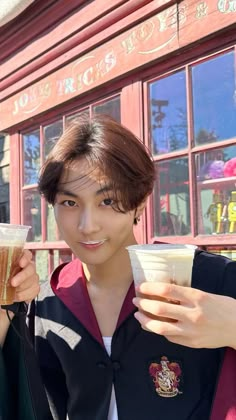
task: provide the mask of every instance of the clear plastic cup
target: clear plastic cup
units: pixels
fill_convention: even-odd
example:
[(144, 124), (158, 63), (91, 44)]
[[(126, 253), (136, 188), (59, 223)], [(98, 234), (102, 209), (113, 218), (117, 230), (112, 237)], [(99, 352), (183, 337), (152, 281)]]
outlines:
[(25, 243), (30, 226), (10, 224), (0, 223), (0, 305), (6, 305), (14, 303), (15, 295), (15, 288), (11, 286), (10, 281), (21, 269), (19, 265), (19, 260), (22, 254)]
[[(134, 282), (136, 286), (145, 281), (150, 282), (157, 282), (172, 283), (183, 286), (191, 286), (192, 268), (195, 251), (197, 247), (193, 245), (171, 244), (148, 244), (144, 245), (135, 245), (125, 248), (128, 250), (132, 268)], [(165, 300), (165, 299), (145, 295), (144, 297), (148, 299)], [(136, 292), (138, 296), (143, 296)], [(152, 317), (158, 319), (162, 319), (158, 317)], [(175, 301), (171, 303), (179, 303)]]
[(171, 244), (149, 244), (145, 245), (135, 245), (127, 247), (131, 263), (135, 285), (139, 285), (142, 281), (149, 281), (173, 283), (184, 286), (190, 286), (194, 253), (197, 247), (193, 245)]

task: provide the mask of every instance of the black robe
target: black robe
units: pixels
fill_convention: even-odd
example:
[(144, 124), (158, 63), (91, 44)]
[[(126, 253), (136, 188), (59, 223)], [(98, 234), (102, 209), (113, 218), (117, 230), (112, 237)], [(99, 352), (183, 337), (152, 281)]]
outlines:
[(3, 349), (0, 348), (0, 420), (52, 420), (52, 418), (46, 396), (45, 390), (43, 386), (34, 348), (32, 344), (28, 329), (26, 323), (26, 313), (21, 312), (16, 314), (9, 329), (4, 345)]
[[(47, 390), (54, 419), (65, 420), (67, 413), (70, 420), (107, 420), (112, 387), (114, 383), (119, 420), (171, 420), (175, 418), (182, 420), (208, 420), (211, 414), (213, 401), (224, 355), (226, 349), (193, 349), (168, 342), (164, 337), (143, 330), (133, 315), (136, 310), (132, 303), (135, 288), (132, 284), (124, 301), (115, 332), (112, 338), (111, 357), (107, 355), (86, 287), (86, 281), (80, 261), (76, 259), (70, 263), (59, 266), (52, 275), (51, 284), (44, 283), (36, 307), (35, 340), (42, 376)], [(212, 293), (236, 297), (236, 263), (224, 257), (198, 251), (195, 256), (192, 277), (192, 287)]]

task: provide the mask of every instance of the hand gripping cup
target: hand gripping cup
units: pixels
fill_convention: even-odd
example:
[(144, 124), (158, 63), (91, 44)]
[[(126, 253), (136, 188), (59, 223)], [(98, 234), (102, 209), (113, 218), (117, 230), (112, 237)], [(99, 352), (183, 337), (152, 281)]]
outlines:
[[(132, 268), (134, 282), (136, 286), (145, 281), (150, 282), (157, 282), (172, 283), (183, 286), (191, 286), (192, 269), (194, 254), (197, 247), (192, 245), (172, 244), (149, 244), (145, 245), (135, 245), (127, 247), (128, 250)], [(156, 297), (145, 295), (145, 298), (153, 299), (157, 299)], [(157, 300), (163, 300), (165, 299), (159, 298)], [(157, 316), (156, 319), (160, 319)]]
[(22, 254), (25, 243), (30, 226), (19, 225), (0, 223), (0, 305), (6, 305), (14, 303), (15, 292), (15, 288), (11, 286), (10, 281), (21, 269), (19, 265), (19, 260)]

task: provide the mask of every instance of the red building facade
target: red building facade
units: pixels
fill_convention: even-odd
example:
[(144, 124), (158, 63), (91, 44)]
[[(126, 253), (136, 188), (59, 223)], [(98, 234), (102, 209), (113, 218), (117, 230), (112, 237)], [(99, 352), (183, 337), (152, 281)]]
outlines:
[(0, 29), (1, 52), (0, 131), (10, 136), (10, 218), (11, 222), (30, 224), (32, 228), (27, 246), (34, 251), (42, 279), (59, 262), (70, 258), (70, 252), (57, 231), (52, 210), (37, 193), (37, 178), (39, 169), (50, 150), (68, 123), (81, 112), (110, 114), (129, 128), (151, 149), (156, 163), (157, 179), (154, 192), (148, 204), (147, 210), (136, 230), (138, 241), (151, 241), (192, 243), (236, 258), (236, 32), (236, 0), (177, 1), (165, 0), (148, 1), (141, 0), (117, 1), (45, 1), (35, 2), (18, 17)]

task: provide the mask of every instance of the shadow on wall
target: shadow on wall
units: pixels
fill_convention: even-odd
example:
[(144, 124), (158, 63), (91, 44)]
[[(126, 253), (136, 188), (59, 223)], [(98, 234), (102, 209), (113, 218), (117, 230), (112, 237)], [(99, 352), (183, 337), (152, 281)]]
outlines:
[(0, 223), (9, 223), (10, 219), (9, 202), (9, 184), (10, 168), (10, 164), (9, 137), (0, 135)]

